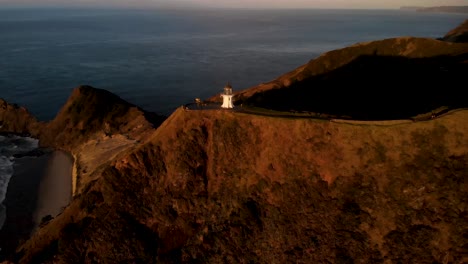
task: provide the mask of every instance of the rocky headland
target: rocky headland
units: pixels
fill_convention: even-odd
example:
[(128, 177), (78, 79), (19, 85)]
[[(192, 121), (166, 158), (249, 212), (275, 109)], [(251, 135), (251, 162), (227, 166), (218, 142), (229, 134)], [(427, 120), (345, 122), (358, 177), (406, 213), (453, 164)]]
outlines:
[[(237, 99), (239, 103), (286, 111), (318, 111), (336, 116), (347, 115), (360, 122), (340, 122), (310, 118), (286, 118), (251, 114), (226, 110), (191, 110), (181, 107), (166, 119), (143, 110), (106, 91), (86, 86), (75, 89), (57, 117), (48, 123), (39, 122), (24, 109), (1, 101), (0, 131), (28, 134), (40, 139), (40, 145), (68, 151), (75, 157), (73, 201), (61, 214), (46, 223), (7, 257), (6, 262), (24, 263), (361, 263), (467, 263), (468, 227), (467, 223), (468, 119), (467, 101), (456, 91), (464, 88), (455, 84), (467, 74), (468, 44), (416, 38), (399, 38), (360, 44), (328, 53), (271, 82), (238, 92)], [(427, 121), (394, 122), (387, 120), (406, 118), (433, 110), (443, 105), (452, 110)], [(411, 90), (419, 92), (418, 97), (408, 95)], [(370, 103), (362, 98), (363, 94), (371, 97)]]

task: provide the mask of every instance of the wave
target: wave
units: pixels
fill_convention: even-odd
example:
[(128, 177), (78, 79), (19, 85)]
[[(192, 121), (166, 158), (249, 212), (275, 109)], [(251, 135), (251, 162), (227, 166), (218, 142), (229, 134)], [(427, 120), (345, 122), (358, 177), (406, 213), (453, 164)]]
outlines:
[(6, 196), (7, 187), (10, 179), (13, 174), (13, 161), (8, 157), (4, 156), (0, 156), (0, 202), (1, 204), (4, 200)]
[(6, 197), (9, 182), (14, 173), (14, 155), (20, 154), (24, 154), (38, 148), (38, 140), (32, 138), (12, 135), (10, 136), (0, 136), (0, 229), (2, 228), (6, 218), (6, 209), (3, 203)]

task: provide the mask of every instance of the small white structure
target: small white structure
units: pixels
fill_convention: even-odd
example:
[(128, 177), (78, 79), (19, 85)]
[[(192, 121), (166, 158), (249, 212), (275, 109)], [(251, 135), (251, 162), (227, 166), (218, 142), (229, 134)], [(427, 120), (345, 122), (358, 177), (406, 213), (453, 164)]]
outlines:
[(224, 108), (232, 108), (234, 107), (232, 98), (233, 98), (232, 90), (232, 86), (228, 83), (224, 88), (224, 93), (220, 96), (223, 97), (223, 103), (221, 107)]

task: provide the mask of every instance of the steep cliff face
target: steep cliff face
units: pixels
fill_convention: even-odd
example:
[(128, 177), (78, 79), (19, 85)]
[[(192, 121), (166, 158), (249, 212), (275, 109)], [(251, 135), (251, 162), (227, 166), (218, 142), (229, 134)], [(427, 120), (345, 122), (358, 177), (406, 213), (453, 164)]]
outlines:
[(468, 111), (458, 111), (432, 121), (390, 125), (351, 124), (314, 120), (265, 117), (225, 111), (186, 111), (179, 109), (163, 124), (145, 144), (120, 156), (102, 170), (99, 178), (58, 217), (22, 246), (18, 258), (23, 262), (52, 260), (65, 263), (102, 262), (189, 263), (286, 263), (290, 262), (317, 263), (387, 262), (400, 263), (460, 263), (467, 261), (464, 249), (467, 245), (466, 208), (468, 149)]

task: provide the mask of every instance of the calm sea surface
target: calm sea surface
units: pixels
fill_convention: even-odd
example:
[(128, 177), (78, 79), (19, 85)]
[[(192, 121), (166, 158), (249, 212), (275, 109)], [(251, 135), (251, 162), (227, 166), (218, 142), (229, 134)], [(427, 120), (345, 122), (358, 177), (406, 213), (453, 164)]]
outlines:
[(194, 97), (207, 98), (219, 92), (227, 81), (231, 81), (235, 89), (243, 89), (272, 79), (303, 64), (324, 52), (359, 42), (401, 36), (440, 37), (463, 21), (466, 15), (417, 13), (401, 11), (365, 10), (138, 10), (4, 9), (0, 9), (0, 98), (25, 106), (41, 120), (51, 120), (66, 100), (73, 88), (81, 84), (87, 84), (112, 91), (127, 100), (148, 110), (164, 114), (168, 114), (181, 104), (193, 101)]

